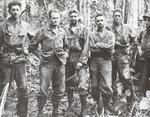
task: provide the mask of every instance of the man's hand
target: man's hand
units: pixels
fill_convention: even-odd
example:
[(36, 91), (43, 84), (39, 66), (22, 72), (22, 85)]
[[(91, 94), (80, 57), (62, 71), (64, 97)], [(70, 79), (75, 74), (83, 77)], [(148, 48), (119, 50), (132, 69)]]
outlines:
[(84, 65), (80, 62), (78, 62), (77, 65), (77, 69), (79, 69)]
[(65, 51), (64, 56), (66, 58), (68, 58), (69, 57), (68, 52)]
[(144, 53), (144, 52), (139, 45), (138, 49), (138, 53), (141, 57)]
[(115, 44), (117, 46), (123, 46), (119, 43), (121, 42), (116, 41)]

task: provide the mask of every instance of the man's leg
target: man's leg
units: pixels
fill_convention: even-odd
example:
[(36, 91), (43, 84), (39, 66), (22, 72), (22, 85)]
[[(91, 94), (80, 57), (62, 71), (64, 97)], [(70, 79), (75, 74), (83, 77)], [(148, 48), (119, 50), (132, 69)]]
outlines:
[(118, 65), (118, 69), (120, 81), (122, 82), (124, 89), (123, 88), (123, 93), (125, 93), (128, 89), (130, 92), (130, 96), (127, 96), (127, 102), (128, 106), (127, 107), (130, 112), (131, 106), (134, 100), (133, 93), (131, 77), (130, 71), (129, 60), (130, 57), (127, 55), (122, 55), (122, 57), (118, 58), (118, 62), (117, 60)]
[(28, 97), (27, 86), (26, 81), (27, 83), (26, 79), (27, 80), (25, 72), (25, 63), (18, 63), (14, 65), (14, 70), (15, 76), (14, 78), (16, 82), (17, 86), (18, 94), (18, 98), (17, 111), (17, 115), (20, 117), (27, 117), (28, 107)]
[[(0, 94), (1, 96), (4, 86), (9, 82), (10, 78), (10, 77), (14, 77), (10, 75), (12, 75), (11, 71), (12, 73), (12, 69), (10, 65), (3, 65), (2, 73), (3, 71), (2, 75), (1, 73), (2, 77), (0, 77)], [(1, 65), (1, 67), (2, 67), (2, 66)]]
[(88, 87), (89, 89), (88, 85), (87, 80), (88, 82), (88, 76), (87, 67), (85, 66), (82, 67), (84, 68), (81, 68), (78, 72), (79, 81), (78, 92), (80, 96), (81, 106), (81, 114), (80, 112), (81, 117), (86, 117), (87, 112), (86, 111), (86, 107), (87, 101), (86, 103), (86, 98), (88, 94)]
[(101, 88), (103, 92), (102, 91), (102, 96), (105, 109), (108, 109), (109, 111), (113, 109), (111, 109), (113, 102), (113, 97), (112, 82), (112, 65), (111, 60), (101, 60), (100, 75), (100, 88)]
[(51, 67), (52, 68), (42, 65), (40, 67), (40, 90), (37, 97), (38, 107), (38, 117), (43, 117), (43, 109), (45, 104), (47, 100), (47, 91), (50, 85), (50, 80), (53, 74), (53, 68)]
[[(3, 65), (2, 73), (3, 71), (2, 76), (1, 78), (0, 76), (0, 97), (2, 94), (3, 90), (7, 83), (9, 83), (11, 77), (13, 77), (12, 70), (12, 66), (10, 65)], [(7, 103), (6, 101), (4, 109), (7, 109)], [(2, 66), (1, 65), (1, 67), (2, 67)]]
[(52, 100), (53, 108), (52, 117), (57, 117), (59, 116), (58, 109), (60, 103), (63, 95), (65, 91), (65, 66), (59, 63), (58, 64), (55, 69), (54, 74), (52, 78), (52, 85), (53, 89)]
[(95, 100), (97, 104), (96, 113), (100, 115), (101, 115), (103, 107), (103, 104), (101, 92), (99, 85), (100, 82), (99, 77), (99, 71), (98, 70), (99, 62), (98, 61), (100, 60), (95, 59), (94, 58), (90, 64), (90, 76), (92, 88), (91, 94), (93, 99), (94, 99), (94, 102)]
[(76, 71), (75, 66), (75, 64), (70, 62), (67, 62), (66, 67), (65, 65), (65, 70), (66, 84), (66, 89), (68, 100), (68, 108), (69, 108), (73, 105), (74, 97), (73, 98), (74, 89), (76, 82), (74, 82), (74, 79), (67, 80), (69, 79), (69, 78), (75, 74), (75, 69)]

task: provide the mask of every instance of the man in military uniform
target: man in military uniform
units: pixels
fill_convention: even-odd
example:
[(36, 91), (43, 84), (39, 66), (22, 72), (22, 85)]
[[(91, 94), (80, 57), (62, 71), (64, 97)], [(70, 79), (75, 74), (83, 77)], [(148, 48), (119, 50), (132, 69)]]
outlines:
[[(81, 104), (81, 116), (84, 117), (86, 116), (86, 110), (85, 112), (86, 106), (86, 99), (88, 87), (86, 82), (88, 77), (87, 76), (87, 67), (88, 51), (87, 31), (87, 30), (84, 25), (79, 22), (79, 14), (78, 10), (74, 9), (73, 9), (69, 11), (69, 14), (70, 24), (65, 27), (66, 31), (66, 34), (69, 46), (69, 55), (66, 66), (66, 90), (67, 90), (69, 109), (71, 105), (72, 107), (73, 101), (73, 93), (75, 89), (74, 87), (77, 87), (77, 91), (79, 92)], [(79, 80), (75, 80), (76, 78), (71, 76), (74, 76), (74, 74), (77, 78)]]
[(2, 77), (1, 78), (0, 88), (3, 89), (6, 84), (7, 84), (13, 77), (16, 82), (17, 86), (18, 96), (17, 113), (19, 117), (26, 117), (27, 115), (27, 107), (28, 103), (27, 90), (26, 78), (25, 71), (25, 65), (26, 61), (25, 57), (27, 53), (28, 55), (28, 49), (25, 43), (26, 43), (27, 39), (26, 37), (29, 29), (29, 25), (25, 22), (20, 19), (21, 9), (21, 3), (19, 2), (10, 2), (8, 5), (8, 9), (11, 16), (4, 22), (0, 25), (0, 46), (2, 54), (3, 64), (1, 67), (2, 67), (4, 76)]
[(110, 31), (106, 29), (106, 20), (104, 14), (103, 14), (100, 13), (95, 16), (96, 27), (97, 26), (90, 35), (90, 49), (91, 53), (90, 64), (90, 75), (92, 86), (92, 95), (93, 99), (97, 102), (98, 107), (97, 110), (99, 114), (100, 115), (101, 115), (103, 107), (106, 109), (104, 110), (110, 110), (111, 102), (113, 94), (112, 85), (112, 74), (111, 76), (112, 71), (112, 67), (111, 58), (114, 46), (115, 41), (115, 37), (113, 33)]
[(52, 117), (58, 117), (59, 115), (58, 111), (58, 107), (60, 103), (62, 97), (65, 91), (65, 69), (66, 59), (68, 56), (68, 43), (66, 39), (64, 30), (63, 29), (59, 27), (60, 19), (60, 15), (59, 11), (54, 9), (49, 12), (49, 16), (50, 24), (47, 26), (46, 26), (39, 31), (38, 31), (33, 40), (32, 45), (36, 45), (35, 46), (39, 44), (41, 45), (41, 49), (39, 54), (40, 56), (41, 61), (40, 70), (40, 90), (39, 94), (37, 98), (39, 108), (38, 112), (38, 116), (41, 117), (43, 116), (42, 111), (47, 99), (47, 92), (51, 82), (52, 82), (52, 90), (53, 88), (52, 100), (53, 108)]
[(143, 17), (144, 20), (146, 25), (146, 28), (144, 29), (139, 33), (138, 40), (139, 43), (138, 48), (139, 57), (143, 57), (144, 59), (144, 64), (141, 74), (142, 72), (142, 78), (139, 80), (141, 80), (140, 91), (143, 93), (145, 93), (146, 90), (150, 90), (148, 89), (150, 88), (148, 83), (150, 83), (148, 79), (150, 76), (150, 71), (149, 73), (150, 67), (150, 13), (146, 13)]
[[(128, 90), (129, 91), (130, 91), (132, 95), (132, 87), (130, 73), (130, 64), (129, 66), (130, 60), (130, 55), (132, 44), (136, 44), (135, 35), (129, 26), (126, 25), (122, 23), (122, 13), (121, 9), (116, 9), (113, 13), (113, 20), (112, 31), (114, 32), (115, 36), (115, 47), (114, 58), (112, 62), (113, 62), (113, 73), (112, 71), (113, 77), (113, 82), (116, 82), (117, 78), (117, 72), (119, 76), (119, 82), (121, 82), (123, 84), (124, 90), (123, 89), (124, 92)], [(128, 103), (131, 103), (132, 99), (132, 96), (128, 96), (127, 99)]]

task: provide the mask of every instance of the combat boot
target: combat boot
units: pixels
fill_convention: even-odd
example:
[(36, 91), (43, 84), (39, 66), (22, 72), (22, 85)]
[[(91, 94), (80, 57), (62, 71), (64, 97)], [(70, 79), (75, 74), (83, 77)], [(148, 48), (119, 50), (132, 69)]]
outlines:
[(44, 94), (42, 93), (37, 96), (38, 108), (38, 113), (37, 117), (43, 117), (43, 109), (47, 99), (47, 96)]
[(67, 91), (68, 103), (68, 108), (72, 107), (73, 105), (74, 100), (73, 97), (73, 90), (69, 90)]
[(86, 95), (80, 95), (81, 107), (80, 117), (86, 117), (87, 112), (86, 111)]
[(52, 117), (61, 117), (59, 112), (58, 107), (59, 103), (53, 103), (53, 106)]
[(18, 91), (18, 103), (16, 107), (17, 109), (17, 115), (20, 117), (27, 117), (28, 107), (28, 100), (27, 89), (25, 88), (19, 88)]

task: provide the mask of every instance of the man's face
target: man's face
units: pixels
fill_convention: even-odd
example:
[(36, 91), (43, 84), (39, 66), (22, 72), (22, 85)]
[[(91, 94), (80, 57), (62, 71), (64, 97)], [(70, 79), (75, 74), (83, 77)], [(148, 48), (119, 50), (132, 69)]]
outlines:
[(19, 17), (21, 13), (21, 7), (17, 5), (12, 6), (9, 10), (9, 12), (11, 16), (12, 17), (16, 19), (19, 18)]
[(52, 26), (58, 26), (60, 23), (60, 14), (56, 12), (52, 12), (51, 15), (50, 22)]
[(95, 21), (96, 19), (96, 25), (99, 26), (97, 27), (101, 29), (102, 28), (105, 26), (105, 17), (103, 16), (100, 16), (96, 17)]
[(113, 19), (114, 23), (122, 23), (122, 16), (120, 12), (115, 12), (113, 16)]
[(145, 22), (146, 28), (150, 28), (150, 17), (146, 17), (144, 18)]
[(70, 21), (70, 23), (73, 24), (77, 24), (77, 23), (79, 19), (78, 13), (72, 13), (69, 15)]

